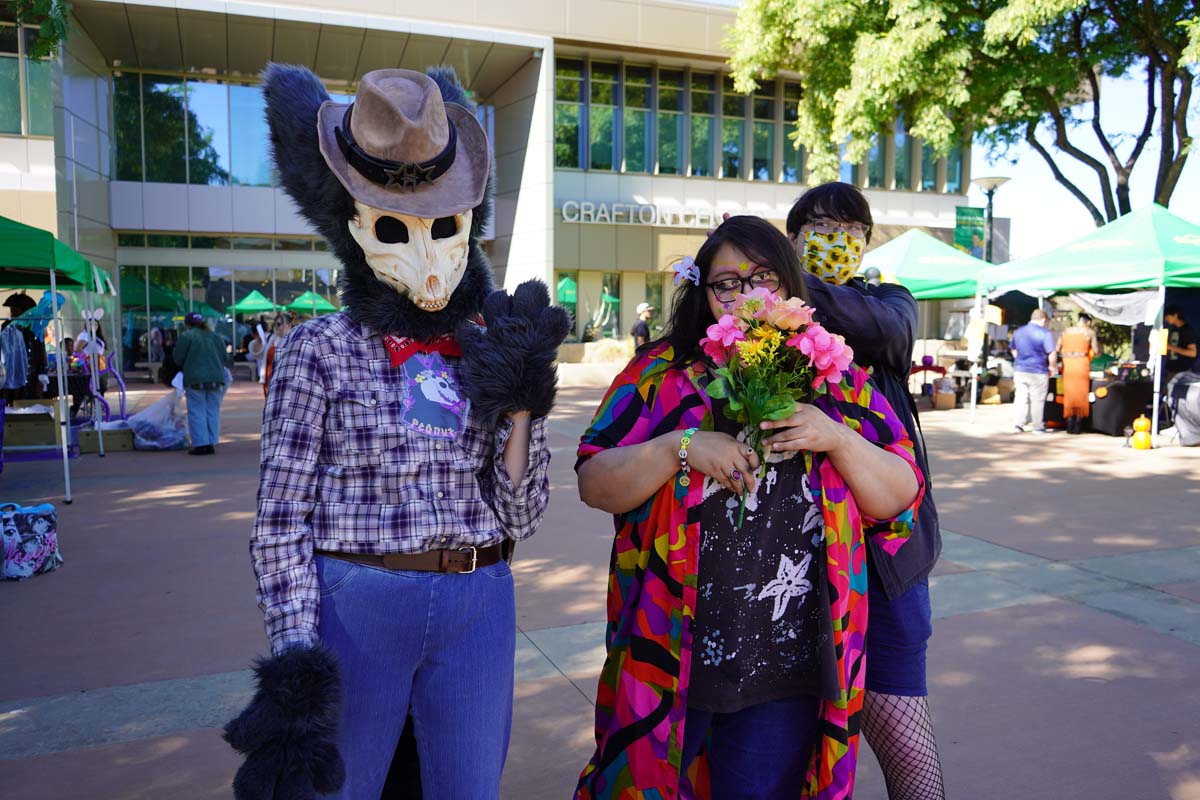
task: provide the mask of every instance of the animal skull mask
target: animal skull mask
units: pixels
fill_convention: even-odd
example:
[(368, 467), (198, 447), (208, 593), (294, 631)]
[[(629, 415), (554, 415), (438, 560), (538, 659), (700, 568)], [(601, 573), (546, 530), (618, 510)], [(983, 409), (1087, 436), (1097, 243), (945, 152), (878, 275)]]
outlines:
[(357, 216), (347, 222), (350, 233), (363, 251), (368, 265), (379, 279), (408, 297), (423, 311), (436, 312), (445, 308), (463, 276), (468, 259), (472, 213), (470, 209), (456, 215), (434, 219), (421, 218), (378, 209), (356, 201)]

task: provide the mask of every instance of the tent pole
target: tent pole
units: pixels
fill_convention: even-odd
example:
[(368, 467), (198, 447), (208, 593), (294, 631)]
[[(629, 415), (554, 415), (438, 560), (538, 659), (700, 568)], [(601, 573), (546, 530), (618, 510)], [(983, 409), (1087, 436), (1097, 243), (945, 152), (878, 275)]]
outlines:
[[(978, 385), (981, 367), (972, 358), (971, 375), (971, 384), (970, 388), (971, 396), (971, 408), (970, 423), (974, 424), (976, 418)], [(983, 305), (982, 303), (983, 295), (977, 290), (974, 312), (977, 320), (983, 325)]]
[[(95, 398), (99, 394), (100, 383), (99, 366), (99, 357), (96, 352), (95, 344), (102, 331), (99, 320), (91, 320), (85, 314), (85, 328), (89, 334), (86, 348), (92, 352), (84, 354), (89, 366), (89, 390)], [(98, 403), (92, 401), (92, 423), (97, 434), (98, 448), (98, 455), (102, 458), (106, 456), (103, 439), (103, 432), (98, 423), (99, 408)], [(94, 315), (95, 309), (92, 299), (92, 293), (85, 282), (83, 291), (85, 308), (89, 314)], [(94, 266), (93, 265), (90, 280), (95, 281)], [(96, 327), (94, 331), (90, 330), (93, 321)]]
[[(1152, 442), (1156, 440), (1159, 432), (1159, 413), (1162, 385), (1162, 373), (1166, 353), (1158, 357), (1154, 365), (1154, 386), (1152, 416)], [(1163, 316), (1163, 310), (1165, 306), (1165, 284), (1160, 286), (1159, 299), (1159, 311), (1157, 317), (1156, 330), (1162, 328), (1164, 323)]]
[(65, 375), (68, 365), (64, 360), (62, 326), (59, 316), (60, 311), (57, 296), (56, 269), (52, 268), (50, 272), (50, 286), (52, 306), (52, 323), (55, 331), (56, 363), (56, 380), (58, 387), (59, 422), (60, 428), (65, 491), (64, 503), (68, 505), (73, 503), (69, 463), (70, 422), (66, 400), (66, 384)]

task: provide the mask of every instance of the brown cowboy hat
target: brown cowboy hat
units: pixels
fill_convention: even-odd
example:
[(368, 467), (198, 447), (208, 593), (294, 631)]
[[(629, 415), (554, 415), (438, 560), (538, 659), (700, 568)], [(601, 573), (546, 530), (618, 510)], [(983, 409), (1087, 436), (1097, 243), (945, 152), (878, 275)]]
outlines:
[(320, 148), (325, 161), (349, 193), (360, 202), (371, 207), (427, 219), (456, 215), (479, 205), (484, 198), (490, 167), (490, 154), (486, 134), (472, 112), (457, 103), (445, 103), (438, 85), (426, 74), (401, 68), (369, 72), (361, 80), (355, 102), (349, 105), (326, 101), (317, 112)]

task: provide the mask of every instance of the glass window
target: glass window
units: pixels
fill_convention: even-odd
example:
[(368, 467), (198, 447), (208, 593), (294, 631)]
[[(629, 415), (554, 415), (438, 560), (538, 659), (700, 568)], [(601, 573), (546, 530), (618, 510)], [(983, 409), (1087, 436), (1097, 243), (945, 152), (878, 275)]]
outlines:
[(188, 245), (188, 237), (184, 235), (170, 234), (147, 234), (147, 247), (172, 248), (186, 248)]
[(145, 180), (151, 182), (186, 183), (187, 172), (184, 127), (188, 119), (185, 113), (185, 99), (183, 82), (177, 78), (158, 75), (144, 74), (142, 96), (144, 132)]
[(675, 70), (660, 70), (658, 86), (658, 170), (660, 174), (681, 174), (683, 169), (684, 113), (685, 94), (683, 84), (683, 72)]
[(895, 189), (903, 191), (911, 191), (912, 173), (912, 153), (911, 140), (907, 133), (905, 122), (902, 117), (896, 120), (894, 131), (895, 168)]
[(691, 141), (691, 175), (713, 177), (715, 173), (712, 153), (716, 126), (715, 113), (716, 109), (715, 74), (693, 74), (691, 80), (691, 108), (692, 112), (690, 137)]
[(190, 80), (187, 84), (189, 183), (197, 185), (228, 185), (230, 176), (229, 130), (229, 106), (228, 87), (221, 83)]
[(141, 86), (140, 75), (136, 73), (114, 73), (113, 82), (115, 169), (116, 180), (143, 181), (141, 100), (140, 96)]
[(18, 134), (22, 133), (21, 120), (18, 52), (19, 53), (18, 33), (16, 26), (0, 26), (0, 133)]
[(601, 329), (605, 337), (614, 338), (620, 338), (622, 334), (620, 327), (620, 273), (603, 273), (601, 303), (603, 311), (601, 319)]
[(563, 308), (570, 314), (572, 321), (572, 335), (576, 328), (578, 284), (578, 273), (574, 271), (555, 271), (555, 303)]
[(840, 149), (839, 176), (839, 181), (846, 183), (857, 184), (856, 180), (857, 170), (856, 165), (849, 163), (846, 159), (846, 148), (844, 144)]
[(885, 174), (885, 144), (884, 137), (878, 133), (872, 136), (867, 159), (867, 176), (868, 186), (887, 188), (887, 180)]
[(625, 70), (624, 97), (624, 167), (626, 172), (648, 172), (652, 168), (654, 159), (649, 128), (652, 68), (639, 66), (627, 66)]
[(329, 250), (329, 246), (327, 241), (323, 238), (319, 238), (314, 241), (314, 250), (318, 252), (325, 252)]
[(272, 249), (272, 239), (264, 237), (235, 237), (231, 240), (233, 249), (252, 250), (266, 250), (268, 251)]
[(937, 168), (938, 160), (931, 145), (923, 144), (921, 150), (921, 172), (920, 191), (936, 191), (937, 187)]
[(962, 179), (963, 177), (963, 146), (956, 146), (946, 155), (947, 172), (945, 193), (959, 193), (963, 191)]
[(230, 165), (231, 181), (234, 185), (263, 186), (271, 185), (272, 166), (269, 151), (269, 134), (265, 116), (265, 102), (260, 86), (233, 85), (228, 86), (230, 118), (238, 122), (230, 129)]
[(556, 64), (555, 97), (555, 167), (583, 168), (582, 158), (583, 148), (582, 110), (583, 106), (583, 62), (574, 60), (558, 60)]
[(199, 236), (191, 236), (190, 239), (192, 249), (224, 249), (226, 250), (231, 248), (231, 240), (227, 237)]
[[(281, 306), (287, 306), (306, 293), (311, 291), (311, 275), (309, 271), (304, 269), (280, 269), (274, 271), (274, 279), (275, 303)], [(311, 306), (307, 308), (300, 308), (296, 309), (299, 313), (312, 316), (313, 310)]]
[(767, 181), (774, 180), (776, 171), (774, 161), (776, 126), (775, 122), (777, 101), (775, 96), (761, 93), (773, 90), (774, 83), (759, 89), (753, 100), (753, 113), (754, 117), (753, 130), (753, 156), (752, 175), (753, 179)]
[(117, 233), (117, 247), (144, 247), (146, 243), (145, 238), (145, 234), (141, 233)]
[(724, 76), (723, 81), (721, 133), (722, 163), (721, 177), (726, 178), (742, 178), (742, 163), (744, 148), (744, 119), (746, 111), (746, 97), (734, 92), (732, 77)]
[[(53, 62), (48, 59), (36, 59), (26, 58), (26, 81), (28, 134), (38, 136), (54, 136), (52, 82), (51, 77)], [(40, 32), (35, 28), (25, 28), (25, 53), (33, 52)]]
[(784, 139), (783, 146), (783, 181), (789, 183), (799, 183), (803, 174), (803, 149), (796, 147), (796, 143), (792, 137), (795, 130), (795, 124), (798, 117), (798, 105), (801, 95), (801, 85), (796, 83), (785, 83), (784, 87), (783, 130)]
[(593, 63), (591, 71), (589, 118), (589, 136), (590, 168), (597, 170), (612, 170), (614, 166), (614, 117), (617, 82), (617, 68), (616, 64)]
[(666, 276), (659, 273), (648, 273), (645, 278), (645, 302), (652, 306), (653, 310), (651, 319), (649, 323), (652, 340), (660, 334), (664, 311), (663, 301)]
[[(313, 271), (313, 282), (314, 290), (336, 307), (341, 308), (341, 302), (337, 290), (339, 275), (339, 269), (320, 268)], [(317, 240), (319, 244), (325, 240)]]
[(281, 251), (311, 251), (313, 240), (309, 239), (293, 239), (281, 238), (275, 240), (275, 249)]
[(126, 369), (131, 369), (134, 363), (148, 360), (148, 343), (144, 337), (150, 327), (148, 305), (146, 301), (146, 267), (140, 266), (120, 266), (118, 270), (121, 287), (121, 316), (124, 365)]

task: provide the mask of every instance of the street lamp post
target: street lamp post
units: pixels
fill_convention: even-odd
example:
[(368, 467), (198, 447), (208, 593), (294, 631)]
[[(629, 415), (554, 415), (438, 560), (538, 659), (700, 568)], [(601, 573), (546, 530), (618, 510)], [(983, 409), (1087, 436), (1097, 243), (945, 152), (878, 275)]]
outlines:
[(993, 245), (994, 233), (993, 200), (996, 190), (1010, 179), (1008, 177), (995, 176), (977, 178), (972, 180), (985, 194), (987, 199), (986, 212), (987, 241), (986, 250), (986, 259), (988, 263), (993, 263)]

